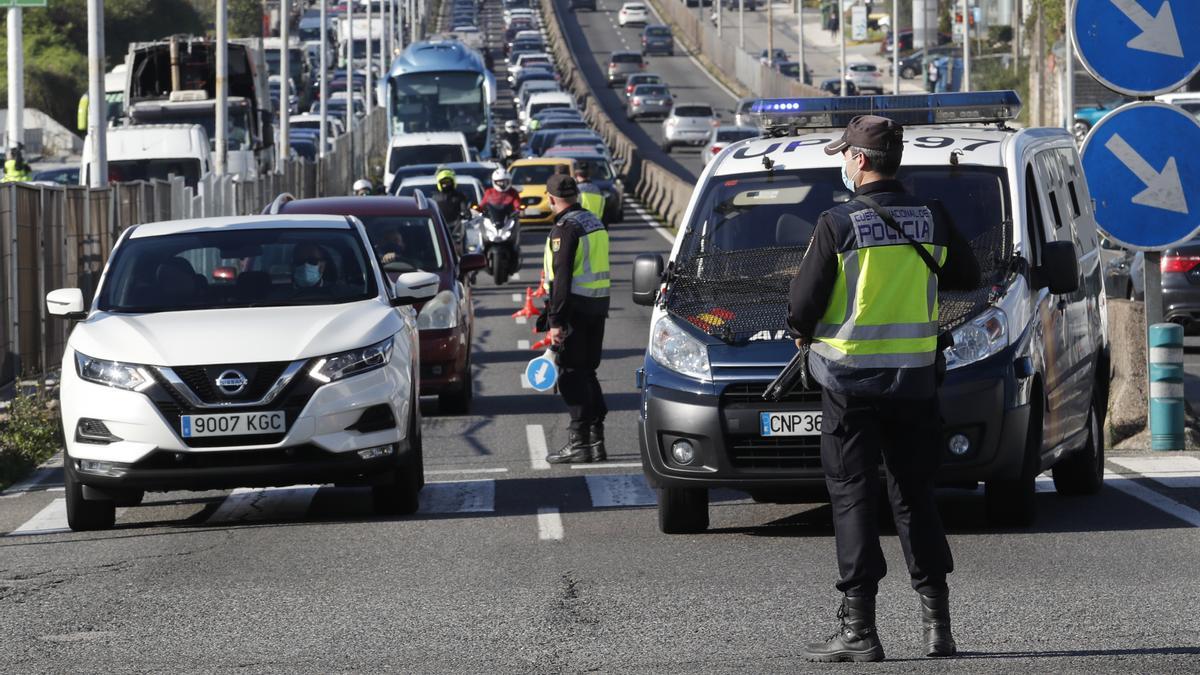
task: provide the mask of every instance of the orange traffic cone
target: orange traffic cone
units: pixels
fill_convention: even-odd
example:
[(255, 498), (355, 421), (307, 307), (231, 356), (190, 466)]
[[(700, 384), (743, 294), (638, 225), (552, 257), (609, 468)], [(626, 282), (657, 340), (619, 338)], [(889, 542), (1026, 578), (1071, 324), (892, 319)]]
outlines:
[(544, 270), (541, 274), (540, 280), (536, 291), (534, 291), (532, 297), (535, 298), (539, 298), (544, 297), (547, 293), (545, 285), (545, 274)]
[(531, 317), (540, 315), (539, 310), (535, 307), (533, 303), (532, 288), (527, 288), (525, 302), (523, 307), (512, 314), (512, 318)]
[(529, 349), (537, 351), (543, 350), (547, 348), (551, 345), (551, 338), (547, 335), (546, 337), (540, 340), (533, 344)]

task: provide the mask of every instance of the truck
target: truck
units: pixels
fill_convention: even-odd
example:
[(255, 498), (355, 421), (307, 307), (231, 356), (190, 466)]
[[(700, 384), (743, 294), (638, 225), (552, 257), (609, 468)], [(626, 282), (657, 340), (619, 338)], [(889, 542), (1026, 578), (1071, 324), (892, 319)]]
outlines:
[[(209, 39), (178, 34), (160, 41), (131, 44), (126, 57), (127, 75), (124, 98), (125, 108), (122, 124), (134, 124), (131, 111), (147, 102), (166, 103), (189, 101), (195, 103), (203, 93), (204, 100), (216, 100), (216, 42)], [(258, 175), (274, 169), (274, 116), (271, 110), (267, 82), (267, 67), (262, 51), (258, 48), (259, 38), (230, 40), (227, 49), (228, 97), (242, 99), (248, 107), (248, 121), (249, 143)], [(215, 118), (211, 125), (207, 122), (202, 126), (215, 129)], [(181, 91), (192, 92), (187, 94), (173, 94)], [(210, 108), (215, 112), (215, 102)]]
[[(215, 153), (215, 121), (216, 101), (210, 98), (201, 90), (180, 90), (172, 93), (167, 101), (156, 100), (139, 102), (129, 109), (129, 119), (132, 125), (139, 126), (173, 124), (198, 124), (204, 128), (210, 143), (210, 152)], [(226, 172), (242, 179), (256, 179), (260, 173), (251, 134), (252, 118), (250, 101), (243, 97), (232, 96), (228, 98)]]
[(338, 21), (338, 42), (344, 57), (346, 44), (353, 34), (353, 68), (364, 68), (368, 66), (367, 59), (367, 40), (369, 34), (371, 42), (371, 52), (373, 60), (378, 59), (382, 45), (382, 40), (385, 28), (383, 19), (379, 17), (372, 17), (369, 21), (364, 17), (354, 17), (349, 21)]
[[(196, 188), (202, 178), (212, 171), (210, 142), (203, 126), (196, 124), (164, 124), (166, 125), (110, 127), (106, 130), (108, 177), (111, 182), (126, 182), (156, 179), (166, 180), (172, 176), (182, 177), (186, 186)], [(79, 183), (89, 185), (91, 146), (93, 139), (90, 134), (85, 140)]]

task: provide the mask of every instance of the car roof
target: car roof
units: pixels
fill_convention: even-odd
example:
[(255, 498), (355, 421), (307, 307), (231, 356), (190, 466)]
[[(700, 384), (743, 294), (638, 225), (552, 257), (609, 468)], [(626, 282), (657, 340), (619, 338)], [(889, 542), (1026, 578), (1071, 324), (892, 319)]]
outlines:
[(524, 158), (516, 160), (510, 165), (510, 169), (520, 166), (555, 165), (571, 164), (570, 158), (548, 157), (539, 157), (537, 158)]
[(321, 214), (362, 216), (367, 215), (401, 215), (406, 216), (431, 215), (432, 211), (429, 207), (424, 209), (418, 208), (415, 197), (382, 196), (366, 198), (362, 197), (342, 196), (292, 200), (282, 205), (280, 211), (285, 215), (304, 214)]
[(643, 56), (640, 51), (626, 50), (618, 50), (612, 52), (612, 57), (619, 55), (635, 55), (641, 57)]
[(528, 103), (543, 102), (559, 102), (564, 101), (573, 103), (574, 99), (570, 94), (560, 91), (545, 91), (543, 92), (537, 92), (531, 95)]
[(415, 133), (406, 133), (393, 135), (389, 147), (405, 147), (414, 145), (441, 144), (466, 145), (465, 136), (460, 132), (419, 132)]
[(156, 222), (135, 226), (129, 238), (145, 238), (190, 233), (263, 229), (350, 229), (350, 224), (344, 216), (322, 215), (308, 217), (260, 215), (247, 216), (191, 219)]
[[(435, 175), (418, 175), (416, 176), (409, 176), (402, 179), (401, 184), (431, 185), (435, 184)], [(476, 178), (467, 174), (456, 174), (455, 179), (456, 183), (478, 186), (482, 185), (480, 181)]]
[[(725, 154), (714, 169), (714, 175), (724, 176), (763, 172), (763, 158), (768, 157), (775, 161), (776, 170), (811, 168), (836, 166), (841, 158), (825, 155), (823, 147), (841, 136), (841, 130), (830, 131), (775, 138), (757, 138), (740, 141), (733, 145), (739, 151)], [(917, 126), (905, 128), (906, 143), (903, 160), (904, 166), (949, 166), (949, 150), (939, 142), (936, 148), (923, 147), (913, 140), (927, 136), (951, 139), (955, 141), (950, 147), (955, 149), (972, 148), (958, 157), (958, 164), (1000, 167), (1005, 166), (1004, 154), (1014, 137), (1014, 132), (979, 126), (948, 126), (926, 127)]]

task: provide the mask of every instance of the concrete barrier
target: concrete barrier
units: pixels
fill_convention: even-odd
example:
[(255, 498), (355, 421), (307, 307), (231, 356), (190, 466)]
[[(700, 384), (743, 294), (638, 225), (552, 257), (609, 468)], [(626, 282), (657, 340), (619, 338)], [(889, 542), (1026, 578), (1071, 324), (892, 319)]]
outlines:
[(563, 87), (585, 104), (581, 106), (583, 116), (604, 140), (615, 158), (624, 161), (618, 172), (626, 186), (646, 206), (673, 228), (680, 225), (694, 186), (658, 164), (643, 157), (635, 143), (619, 129), (600, 104), (582, 72), (580, 65), (564, 34), (560, 18), (552, 0), (540, 0), (552, 55), (560, 73)]

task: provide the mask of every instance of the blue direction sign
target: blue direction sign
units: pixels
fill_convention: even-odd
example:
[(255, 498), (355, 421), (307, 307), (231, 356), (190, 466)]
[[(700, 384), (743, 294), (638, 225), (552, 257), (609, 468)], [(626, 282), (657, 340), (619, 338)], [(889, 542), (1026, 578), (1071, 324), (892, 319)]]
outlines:
[(1076, 0), (1071, 17), (1072, 37), (1081, 60), (1090, 73), (1109, 88), (1131, 96), (1152, 96), (1174, 90), (1186, 83), (1200, 70), (1200, 3), (1196, 0)]
[(1200, 121), (1181, 109), (1161, 103), (1145, 102), (1125, 105), (1103, 118), (1092, 130), (1082, 148), (1082, 164), (1096, 207), (1096, 218), (1101, 229), (1113, 239), (1129, 248), (1144, 250), (1160, 250), (1191, 238), (1200, 230), (1200, 194), (1194, 191), (1200, 180)]
[(557, 382), (558, 370), (552, 357), (547, 353), (533, 359), (528, 363), (525, 372), (525, 376), (530, 385), (534, 390), (542, 392), (551, 390)]

